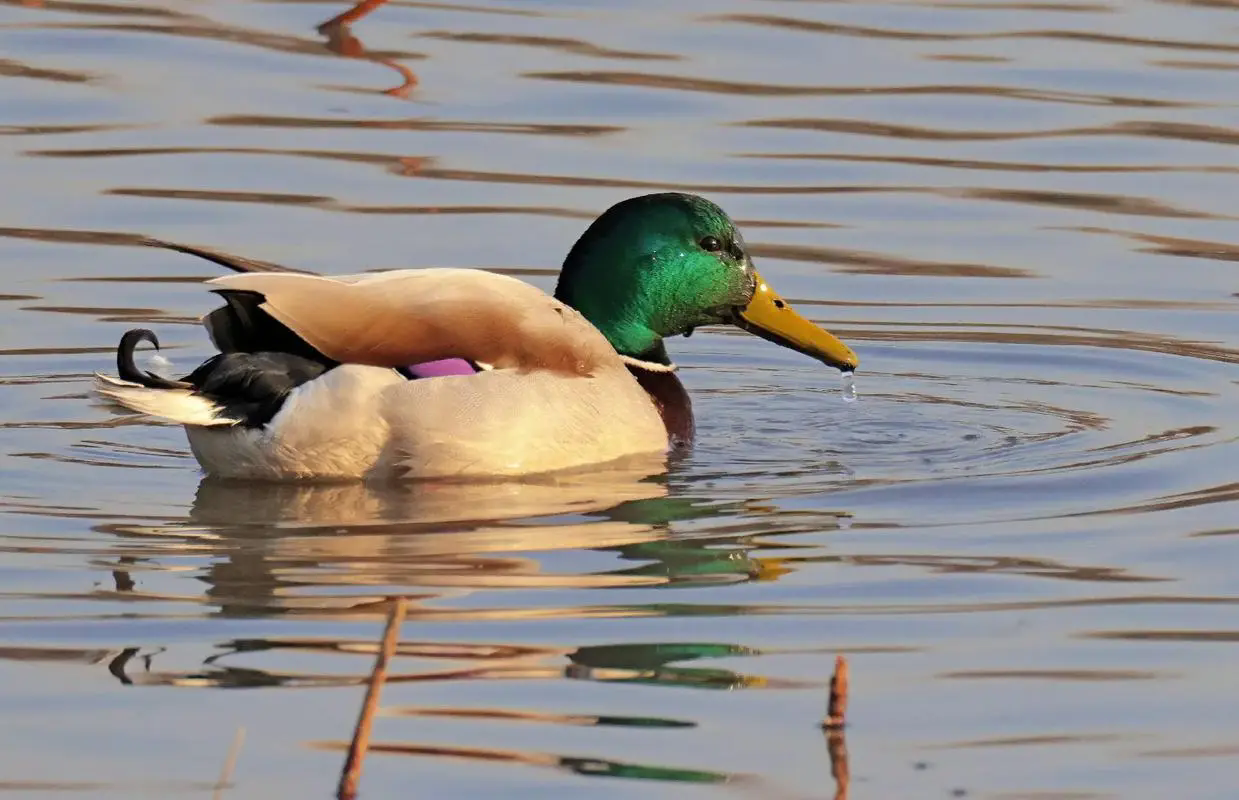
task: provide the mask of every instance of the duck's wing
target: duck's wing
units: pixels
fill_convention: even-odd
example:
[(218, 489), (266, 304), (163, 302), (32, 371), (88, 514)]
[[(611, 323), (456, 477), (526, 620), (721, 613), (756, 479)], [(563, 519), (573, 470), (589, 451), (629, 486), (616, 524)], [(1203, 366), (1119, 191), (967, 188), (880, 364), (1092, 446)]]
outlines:
[[(418, 269), (333, 277), (287, 273), (253, 272), (218, 278), (207, 282), (232, 305), (240, 301), (274, 321), (318, 353), (332, 362), (394, 367), (447, 358), (460, 358), (502, 369), (542, 370), (581, 375), (590, 374), (600, 367), (620, 363), (619, 356), (599, 331), (575, 310), (529, 284), (511, 277), (473, 269)], [(234, 315), (210, 315), (205, 321), (216, 343), (235, 338), (232, 328), (244, 325)]]

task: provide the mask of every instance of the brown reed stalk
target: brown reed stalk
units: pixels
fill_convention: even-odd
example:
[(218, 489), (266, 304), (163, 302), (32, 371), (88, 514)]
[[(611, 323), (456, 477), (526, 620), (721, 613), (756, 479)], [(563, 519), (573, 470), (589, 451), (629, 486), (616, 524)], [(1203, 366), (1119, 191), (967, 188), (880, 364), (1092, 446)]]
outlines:
[(336, 800), (354, 800), (365, 756), (369, 743), (371, 729), (389, 664), (398, 642), (400, 629), (406, 614), (407, 599), (403, 597), (388, 598), (389, 608), (382, 641), (371, 673), (362, 707), (341, 773)]
[(830, 690), (826, 716), (820, 725), (827, 730), (841, 730), (845, 727), (849, 693), (849, 669), (847, 660), (844, 656), (838, 655), (836, 661), (835, 671), (830, 683)]

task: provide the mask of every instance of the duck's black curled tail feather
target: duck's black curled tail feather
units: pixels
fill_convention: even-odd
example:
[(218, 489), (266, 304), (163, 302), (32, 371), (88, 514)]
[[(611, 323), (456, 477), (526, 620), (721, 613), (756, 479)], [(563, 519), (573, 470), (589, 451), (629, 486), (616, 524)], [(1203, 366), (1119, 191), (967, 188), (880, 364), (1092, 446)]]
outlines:
[(193, 389), (192, 384), (181, 381), (167, 379), (152, 372), (138, 369), (135, 363), (134, 356), (137, 345), (144, 341), (153, 345), (157, 351), (161, 348), (155, 332), (148, 329), (131, 329), (123, 335), (117, 349), (117, 364), (118, 374), (121, 379), (149, 388), (162, 389)]
[[(99, 376), (99, 394), (131, 409), (191, 426), (241, 425), (247, 427), (262, 427), (273, 419), (293, 391), (337, 366), (264, 309), (265, 297), (258, 292), (221, 288), (214, 290), (224, 299), (224, 305), (203, 317), (203, 324), (220, 352), (177, 381), (136, 367), (133, 354), (139, 343), (148, 342), (159, 350), (157, 335), (146, 329), (133, 329), (123, 335), (116, 354), (120, 382)], [(301, 272), (290, 268), (211, 250), (144, 238), (143, 244), (193, 255), (240, 272)]]
[[(193, 425), (240, 424), (249, 427), (262, 427), (274, 417), (294, 389), (325, 374), (332, 367), (294, 354), (278, 352), (250, 353), (237, 352), (216, 354), (181, 380), (172, 380), (138, 368), (134, 361), (134, 350), (143, 340), (159, 348), (157, 336), (148, 329), (135, 329), (124, 333), (117, 351), (118, 374), (122, 380), (148, 389), (175, 390), (165, 400), (157, 401), (120, 397), (125, 391), (141, 393), (142, 389), (107, 386), (104, 394), (131, 408)], [(186, 417), (186, 396), (195, 398), (197, 404), (189, 407), (193, 413)]]

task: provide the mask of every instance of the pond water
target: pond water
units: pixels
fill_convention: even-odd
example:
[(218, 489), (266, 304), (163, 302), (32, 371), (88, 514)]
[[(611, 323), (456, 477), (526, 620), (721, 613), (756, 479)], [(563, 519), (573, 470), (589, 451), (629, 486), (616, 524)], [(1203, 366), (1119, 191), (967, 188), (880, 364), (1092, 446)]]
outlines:
[[(819, 722), (836, 653), (852, 662), (847, 791), (858, 798), (1232, 798), (1239, 783), (1238, 561), (1239, 5), (1233, 0), (903, 0), (894, 2), (473, 0), (469, 3), (391, 1), (345, 32), (316, 32), (343, 2), (10, 0), (0, 6), (0, 783), (5, 796), (209, 796), (237, 728), (248, 733), (227, 798), (330, 797), (382, 628), (384, 595), (411, 599), (361, 788), (363, 797), (821, 798), (839, 792)], [(114, 369), (114, 346), (126, 327), (156, 328), (175, 370), (188, 370), (212, 351), (196, 319), (216, 302), (198, 283), (217, 274), (207, 262), (136, 245), (149, 235), (329, 273), (416, 266), (487, 266), (551, 288), (564, 253), (592, 217), (621, 198), (667, 187), (700, 192), (740, 221), (763, 276), (858, 351), (857, 402), (844, 403), (837, 373), (739, 331), (708, 331), (670, 344), (697, 406), (699, 442), (658, 477), (611, 469), (560, 480), (484, 487), (240, 486), (202, 481), (181, 429), (118, 413), (88, 396), (90, 373)]]

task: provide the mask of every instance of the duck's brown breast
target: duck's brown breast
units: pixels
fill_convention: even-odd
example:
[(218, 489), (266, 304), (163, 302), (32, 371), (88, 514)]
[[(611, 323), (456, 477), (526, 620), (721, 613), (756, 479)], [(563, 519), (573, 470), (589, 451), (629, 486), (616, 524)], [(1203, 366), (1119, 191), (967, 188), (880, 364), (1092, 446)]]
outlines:
[(672, 446), (678, 448), (691, 444), (695, 433), (695, 424), (689, 394), (674, 372), (668, 371), (655, 371), (628, 364), (628, 369), (652, 400), (662, 419)]

